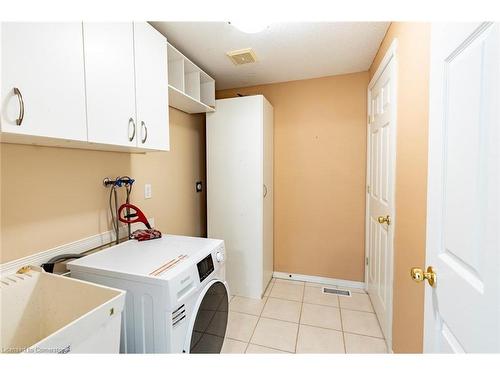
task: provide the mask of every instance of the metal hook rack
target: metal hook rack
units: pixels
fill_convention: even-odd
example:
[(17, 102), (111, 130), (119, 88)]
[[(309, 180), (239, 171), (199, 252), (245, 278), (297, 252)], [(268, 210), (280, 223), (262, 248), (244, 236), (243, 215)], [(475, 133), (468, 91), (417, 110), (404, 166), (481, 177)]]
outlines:
[(127, 185), (132, 186), (135, 181), (135, 180), (127, 176), (122, 176), (124, 177), (118, 177), (114, 179), (112, 179), (108, 177), (104, 178), (103, 183), (104, 186), (107, 187), (113, 186), (120, 187)]

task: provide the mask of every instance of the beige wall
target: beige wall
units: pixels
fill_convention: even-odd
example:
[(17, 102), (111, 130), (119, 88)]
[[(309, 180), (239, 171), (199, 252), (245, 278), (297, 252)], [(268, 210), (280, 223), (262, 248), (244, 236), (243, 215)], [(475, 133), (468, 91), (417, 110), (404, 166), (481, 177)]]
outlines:
[[(206, 236), (206, 223), (205, 164), (206, 160), (205, 147), (205, 115), (189, 115), (183, 112), (170, 108), (170, 152), (164, 152), (133, 155), (131, 165), (132, 175), (137, 181), (138, 188), (133, 195), (134, 202), (147, 212), (154, 213), (155, 224), (161, 231), (172, 234)], [(152, 183), (153, 199), (144, 199), (144, 183)], [(203, 181), (203, 193), (195, 193), (195, 181)]]
[[(126, 153), (107, 152), (5, 144), (1, 144), (1, 242), (0, 263), (26, 256), (106, 231), (111, 229), (108, 211), (108, 190), (102, 186), (102, 179), (107, 176), (114, 177), (127, 174), (137, 179), (132, 201), (144, 209), (147, 216), (155, 218), (156, 227), (164, 232), (191, 235), (206, 235), (205, 193), (195, 193), (195, 180), (205, 181), (205, 126), (204, 115), (189, 115), (170, 108), (170, 127), (171, 151), (135, 155)], [(153, 197), (145, 202), (143, 195), (145, 182), (152, 184)]]
[(275, 192), (274, 211), (275, 255), (274, 266), (276, 271), (313, 275), (360, 281), (364, 279), (364, 239), (366, 131), (366, 93), (368, 82), (368, 72), (220, 91), (216, 92), (218, 98), (232, 97), (237, 94), (264, 94), (274, 107), (274, 180)]
[(394, 38), (398, 39), (397, 55), (398, 59), (398, 95), (396, 185), (396, 224), (394, 250), (395, 254), (394, 265), (394, 293), (393, 346), (394, 352), (422, 352), (423, 342), (423, 321), (424, 287), (410, 280), (409, 269), (413, 266), (425, 266), (426, 209), (428, 120), (428, 88), (430, 40), (430, 25), (422, 23), (392, 23), (385, 37), (370, 69), (370, 77), (374, 74), (384, 55)]

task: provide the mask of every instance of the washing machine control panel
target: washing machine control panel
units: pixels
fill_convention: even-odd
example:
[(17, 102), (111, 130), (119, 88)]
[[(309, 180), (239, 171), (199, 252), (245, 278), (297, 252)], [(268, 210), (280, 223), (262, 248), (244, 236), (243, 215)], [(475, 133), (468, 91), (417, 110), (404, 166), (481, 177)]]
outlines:
[(201, 282), (209, 276), (214, 270), (214, 262), (213, 264), (212, 254), (210, 254), (207, 256), (199, 262), (197, 264), (198, 273), (200, 281)]
[(224, 260), (224, 254), (222, 252), (218, 251), (215, 256), (218, 263), (222, 263)]

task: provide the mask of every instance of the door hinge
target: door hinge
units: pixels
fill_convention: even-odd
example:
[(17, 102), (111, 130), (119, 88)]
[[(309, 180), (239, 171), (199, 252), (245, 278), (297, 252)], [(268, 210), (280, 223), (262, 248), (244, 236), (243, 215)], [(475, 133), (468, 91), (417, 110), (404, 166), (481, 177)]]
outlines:
[(370, 187), (371, 186), (367, 185), (367, 193), (370, 194)]
[(367, 257), (365, 257), (365, 264), (368, 265), (369, 263), (369, 258)]

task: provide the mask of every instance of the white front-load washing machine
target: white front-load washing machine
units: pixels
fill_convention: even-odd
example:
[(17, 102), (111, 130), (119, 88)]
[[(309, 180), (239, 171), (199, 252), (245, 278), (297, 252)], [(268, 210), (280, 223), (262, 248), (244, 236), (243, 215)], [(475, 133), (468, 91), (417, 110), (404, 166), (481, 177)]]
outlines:
[(73, 261), (67, 264), (72, 277), (126, 290), (126, 300), (123, 314), (120, 351), (124, 353), (219, 353), (222, 347), (227, 324), (229, 295), (228, 288), (225, 281), (224, 244), (222, 240), (180, 236), (166, 235), (159, 239), (140, 242), (131, 240)]

